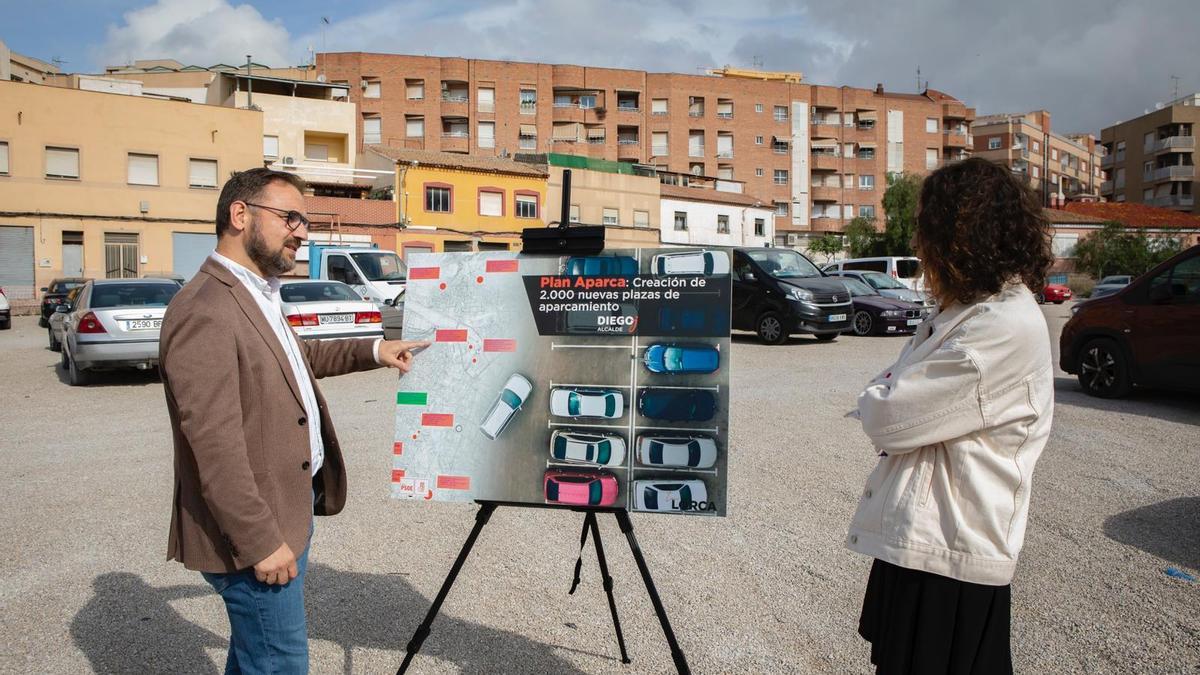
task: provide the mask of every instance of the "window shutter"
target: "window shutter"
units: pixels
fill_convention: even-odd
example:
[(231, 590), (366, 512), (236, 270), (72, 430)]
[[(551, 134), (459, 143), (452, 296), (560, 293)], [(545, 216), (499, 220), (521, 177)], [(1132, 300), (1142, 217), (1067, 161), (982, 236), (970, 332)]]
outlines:
[(651, 109), (652, 113), (665, 114), (668, 112), (668, 99), (652, 99), (652, 107)]
[(381, 118), (375, 117), (369, 117), (363, 119), (363, 144), (379, 144), (382, 142), (381, 137)]
[(278, 157), (278, 136), (264, 135), (263, 138), (263, 153), (264, 157)]
[(9, 147), (7, 142), (0, 142), (0, 174), (9, 174)]
[(316, 143), (306, 143), (305, 148), (305, 155), (306, 159), (321, 161), (328, 161), (328, 145)]
[(189, 185), (192, 187), (211, 187), (215, 188), (217, 185), (217, 161), (213, 160), (189, 159)]
[[(410, 118), (406, 120), (406, 136), (412, 138), (424, 138), (424, 119), (419, 117), (417, 118)], [(376, 121), (375, 127), (378, 127), (377, 117), (372, 120), (366, 120), (369, 121)], [(378, 130), (376, 132), (378, 135)]]
[(409, 100), (422, 100), (424, 97), (424, 81), (413, 83), (408, 83), (406, 89), (406, 95)]
[(480, 203), (479, 210), (481, 216), (493, 216), (498, 217), (503, 215), (503, 194), (498, 192), (481, 192), (479, 202)]
[(46, 176), (79, 178), (79, 151), (75, 149), (46, 147)]
[(154, 155), (128, 154), (128, 183), (134, 185), (158, 185), (158, 157)]
[(376, 80), (377, 81), (368, 81), (365, 89), (363, 95), (364, 98), (381, 98), (381, 86), (380, 82)]

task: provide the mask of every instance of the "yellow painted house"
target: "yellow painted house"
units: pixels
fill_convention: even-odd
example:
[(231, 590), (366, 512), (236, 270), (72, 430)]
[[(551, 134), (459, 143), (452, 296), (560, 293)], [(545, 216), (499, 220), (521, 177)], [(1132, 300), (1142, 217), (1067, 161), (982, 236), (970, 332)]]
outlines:
[(480, 157), (454, 153), (411, 150), (370, 145), (366, 152), (394, 163), (397, 222), (405, 226), (397, 235), (397, 250), (403, 256), (416, 252), (499, 250), (517, 250), (521, 247), (520, 234), (526, 227), (544, 227), (543, 211), (546, 207), (546, 191), (548, 172), (545, 166), (533, 165), (497, 157)]

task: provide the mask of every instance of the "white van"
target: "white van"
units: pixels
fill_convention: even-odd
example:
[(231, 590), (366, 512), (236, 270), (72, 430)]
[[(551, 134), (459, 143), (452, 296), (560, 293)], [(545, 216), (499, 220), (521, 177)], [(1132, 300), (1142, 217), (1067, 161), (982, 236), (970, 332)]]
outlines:
[(920, 266), (920, 259), (916, 257), (884, 256), (886, 257), (857, 258), (839, 261), (824, 266), (822, 270), (827, 273), (846, 271), (875, 271), (885, 273), (896, 279), (907, 287), (914, 290), (924, 290), (924, 283)]

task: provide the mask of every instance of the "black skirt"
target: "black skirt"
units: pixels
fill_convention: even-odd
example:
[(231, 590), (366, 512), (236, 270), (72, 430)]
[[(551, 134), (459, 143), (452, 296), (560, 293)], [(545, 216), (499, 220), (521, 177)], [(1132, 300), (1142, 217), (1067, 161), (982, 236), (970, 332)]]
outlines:
[(869, 578), (859, 625), (859, 634), (871, 644), (871, 660), (879, 674), (1011, 674), (1010, 624), (1011, 586), (992, 586), (965, 582), (927, 572), (904, 568), (876, 559)]

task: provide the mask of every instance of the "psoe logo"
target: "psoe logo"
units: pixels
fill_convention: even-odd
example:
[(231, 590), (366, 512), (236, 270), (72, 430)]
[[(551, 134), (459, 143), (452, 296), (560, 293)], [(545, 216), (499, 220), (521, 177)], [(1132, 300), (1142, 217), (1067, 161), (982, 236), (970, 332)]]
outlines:
[(717, 510), (717, 506), (714, 502), (706, 501), (686, 500), (676, 501), (672, 500), (671, 505), (673, 510), (688, 512), (711, 512), (715, 513)]

